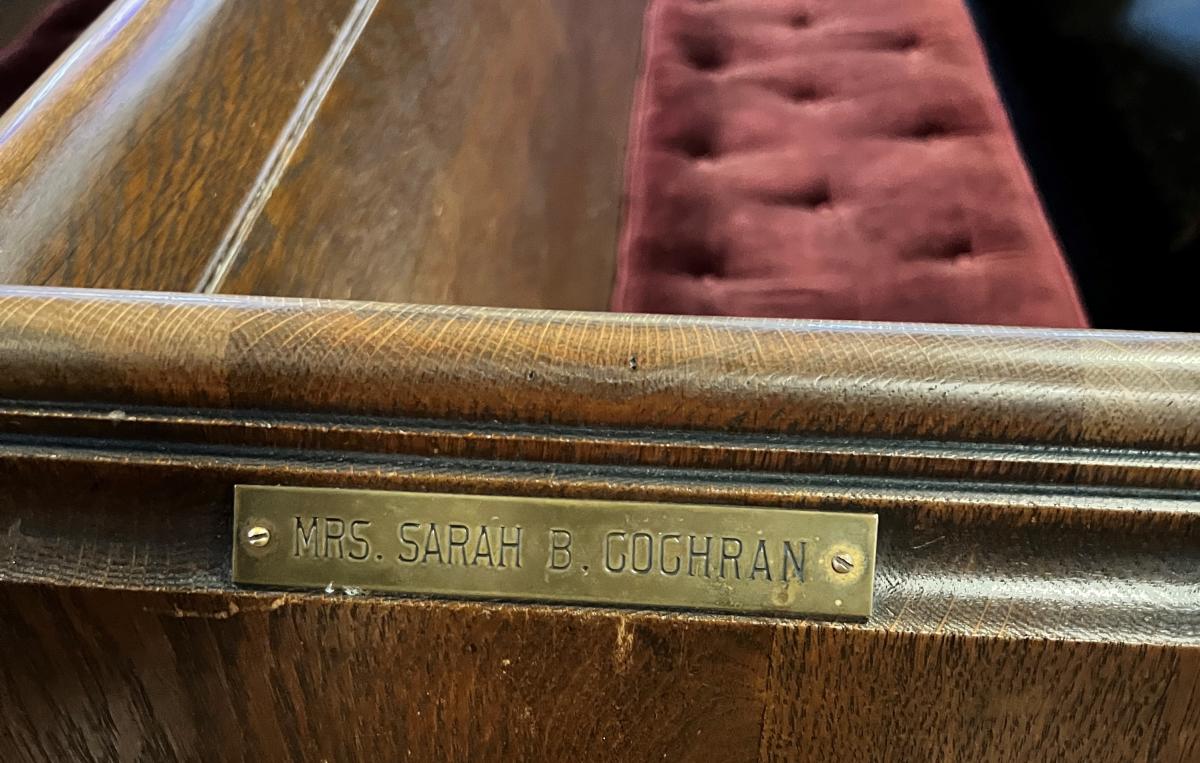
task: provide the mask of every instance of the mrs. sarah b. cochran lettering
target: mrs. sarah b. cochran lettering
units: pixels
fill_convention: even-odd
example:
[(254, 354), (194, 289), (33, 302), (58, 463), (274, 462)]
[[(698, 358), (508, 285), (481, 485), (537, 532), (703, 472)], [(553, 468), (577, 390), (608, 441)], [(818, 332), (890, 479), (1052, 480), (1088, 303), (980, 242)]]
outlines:
[(317, 488), (239, 485), (235, 489), (232, 576), (240, 584), (443, 596), (642, 606), (860, 618), (871, 614), (878, 518), (873, 514), (772, 508)]
[[(804, 582), (805, 539), (769, 540), (765, 538), (745, 539), (739, 536), (670, 532), (651, 532), (616, 529), (605, 532), (598, 556), (606, 573), (619, 574), (706, 577), (722, 579)], [(515, 568), (522, 567), (525, 529), (520, 526), (406, 521), (398, 523), (395, 534), (400, 546), (394, 558), (397, 563), (470, 567)], [(293, 557), (367, 562), (373, 555), (369, 520), (334, 517), (294, 516)], [(578, 553), (572, 530), (552, 527), (548, 534), (546, 567), (553, 571), (569, 571)], [(386, 561), (385, 554), (375, 552), (376, 561)], [(586, 572), (591, 568), (585, 563), (580, 568)]]
[[(480, 525), (477, 529), (465, 524), (449, 523), (444, 525), (407, 521), (399, 524), (395, 533), (402, 547), (394, 560), (404, 564), (429, 563), (452, 565), (497, 567), (521, 567), (522, 527)], [(366, 533), (372, 523), (368, 520), (354, 519), (348, 520), (338, 517), (307, 517), (295, 516), (293, 556), (356, 561), (366, 561), (372, 557), (372, 545)], [(385, 558), (383, 553), (374, 553), (375, 559), (382, 562)]]

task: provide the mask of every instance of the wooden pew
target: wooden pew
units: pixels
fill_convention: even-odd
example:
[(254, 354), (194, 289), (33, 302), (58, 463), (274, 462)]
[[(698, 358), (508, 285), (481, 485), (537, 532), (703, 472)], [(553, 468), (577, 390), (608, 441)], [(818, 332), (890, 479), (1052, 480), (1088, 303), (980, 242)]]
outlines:
[[(1191, 761), (1200, 753), (1200, 517), (1194, 500), (1200, 480), (1200, 356), (1190, 335), (637, 316), (522, 308), (601, 309), (607, 302), (618, 222), (625, 121), (634, 83), (641, 2), (260, 3), (119, 2), (0, 124), (0, 277), (0, 322), (0, 712), (2, 759), (667, 759)], [(277, 485), (810, 510), (879, 516), (870, 617), (832, 620), (740, 613), (243, 586), (232, 575), (234, 485)]]
[(551, 308), (606, 309), (611, 285), (629, 107), (636, 74), (642, 1), (519, 0), (503, 3), (354, 0), (264, 3), (120, 0), (4, 118), (0, 162), (0, 282)]

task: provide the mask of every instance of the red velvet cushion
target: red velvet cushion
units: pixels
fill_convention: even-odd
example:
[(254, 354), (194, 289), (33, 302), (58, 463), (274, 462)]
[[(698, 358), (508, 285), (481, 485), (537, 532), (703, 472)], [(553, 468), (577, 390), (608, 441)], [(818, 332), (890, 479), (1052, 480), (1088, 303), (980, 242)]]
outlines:
[(845, 319), (1009, 324), (1069, 327), (1087, 325), (1079, 299), (1015, 145), (971, 22), (960, 0), (653, 0), (647, 17), (645, 67), (633, 118), (628, 177), (627, 217), (612, 307), (622, 311)]

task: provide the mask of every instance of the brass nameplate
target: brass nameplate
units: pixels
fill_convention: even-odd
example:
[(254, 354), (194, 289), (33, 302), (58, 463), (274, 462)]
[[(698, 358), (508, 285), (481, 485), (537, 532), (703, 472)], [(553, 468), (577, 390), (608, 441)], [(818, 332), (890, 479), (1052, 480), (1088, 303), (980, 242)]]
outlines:
[(236, 486), (233, 579), (238, 583), (277, 587), (659, 607), (865, 619), (871, 613), (877, 521), (876, 515), (722, 506), (434, 494), (341, 489)]

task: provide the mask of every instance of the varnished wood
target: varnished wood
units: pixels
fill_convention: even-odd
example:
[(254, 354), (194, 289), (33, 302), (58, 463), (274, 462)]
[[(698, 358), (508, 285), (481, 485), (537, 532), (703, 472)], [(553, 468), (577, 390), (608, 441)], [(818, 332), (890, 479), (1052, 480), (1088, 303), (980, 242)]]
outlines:
[[(0, 292), (0, 648), (0, 759), (717, 759), (1194, 761), (1200, 754), (1200, 357), (1195, 336), (700, 319), (1, 287)], [(122, 1), (0, 125), (0, 281), (535, 306), (603, 307), (615, 244), (620, 166), (642, 2), (318, 0), (304, 3)], [(232, 488), (238, 482), (874, 511), (880, 520), (875, 613), (856, 624), (572, 607), (239, 590), (229, 576)]]
[(176, 0), (118, 0), (0, 121), (0, 282), (99, 287), (189, 290), (197, 283), (242, 199), (238, 190), (251, 187), (267, 154), (352, 4), (351, 0), (316, 0), (306, 4)]
[[(0, 707), (28, 709), (0, 712), (0, 749), (20, 759), (144, 754), (155, 758), (330, 757), (647, 759), (660, 756), (784, 759), (1191, 761), (1200, 749), (1200, 513), (1195, 509), (1200, 461), (1190, 416), (1200, 372), (1188, 337), (697, 319), (675, 319), (7, 288), (0, 297), (0, 563), (2, 641), (26, 658), (0, 667)], [(861, 624), (539, 606), (239, 591), (230, 583), (228, 549), (234, 483), (314, 485), (876, 511), (880, 521), (875, 613)]]
[(998, 637), (1050, 638), (1195, 646), (1199, 593), (1194, 582), (1200, 570), (1195, 502), (1188, 495), (1111, 491), (1082, 496), (1048, 495), (1036, 485), (937, 484), (928, 482), (748, 474), (725, 469), (688, 470), (633, 467), (604, 470), (555, 462), (492, 461), (319, 451), (225, 448), (193, 443), (165, 449), (140, 441), (9, 437), (0, 446), (0, 464), (7, 477), (0, 521), (10, 531), (3, 549), (9, 565), (1, 579), (129, 589), (230, 590), (229, 543), (233, 484), (280, 484), (616, 500), (648, 500), (834, 510), (872, 510), (880, 514), (875, 613), (865, 626), (820, 626)]
[(238, 408), (525, 423), (796, 435), (1192, 451), (1200, 447), (1200, 420), (1184, 413), (1200, 404), (1200, 355), (1193, 335), (645, 316), (219, 297), (173, 297), (151, 294), (1, 287), (0, 338), (9, 344), (0, 361), (0, 397), (38, 398), (53, 388), (56, 400)]
[(418, 302), (601, 309), (608, 304), (615, 255), (625, 139), (645, 0), (517, 0), (513, 2), (362, 0), (250, 3), (227, 0), (122, 0), (0, 122), (0, 281), (11, 283), (313, 296)]
[(30, 656), (1, 667), (0, 698), (23, 700), (25, 710), (0, 731), (0, 743), (29, 759), (110, 759), (337, 760), (378, 758), (424, 760), (834, 760), (1193, 760), (1199, 652), (1144, 646), (837, 630), (812, 626), (585, 610), (566, 615), (552, 608), (413, 602), (402, 604), (325, 598), (67, 590), (21, 585), (0, 591), (0, 609), (9, 619), (9, 644)]
[(385, 2), (380, 4), (330, 90), (287, 171), (250, 227), (226, 277), (209, 289), (232, 293), (365, 299), (403, 302), (587, 309), (606, 309), (613, 277), (624, 152), (645, 0), (542, 0)]

